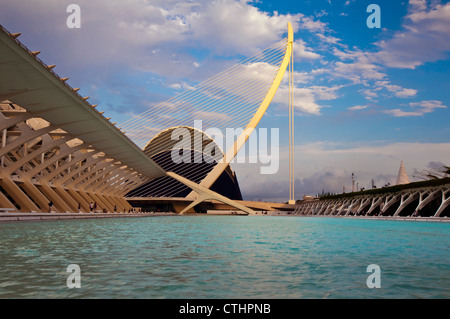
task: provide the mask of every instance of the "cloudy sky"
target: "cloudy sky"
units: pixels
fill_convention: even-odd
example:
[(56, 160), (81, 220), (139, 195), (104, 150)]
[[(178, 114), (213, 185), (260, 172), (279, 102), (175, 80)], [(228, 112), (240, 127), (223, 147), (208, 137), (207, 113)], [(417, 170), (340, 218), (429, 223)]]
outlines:
[[(115, 122), (121, 123), (163, 101), (197, 84), (213, 75), (286, 37), (287, 21), (291, 22), (294, 28), (295, 88), (295, 157), (296, 198), (321, 192), (342, 192), (343, 186), (350, 191), (352, 172), (359, 187), (370, 188), (372, 178), (377, 186), (395, 183), (401, 159), (411, 180), (415, 180), (414, 172), (450, 163), (450, 129), (448, 123), (450, 112), (450, 76), (450, 5), (449, 1), (429, 0), (392, 1), (386, 0), (321, 0), (269, 1), (201, 0), (195, 1), (155, 0), (40, 0), (0, 1), (0, 23), (11, 32), (22, 32), (20, 39), (29, 49), (41, 51), (40, 58), (48, 64), (56, 64), (55, 71), (62, 77), (69, 77), (68, 84), (81, 88), (80, 92)], [(259, 127), (280, 128), (279, 150), (281, 167), (276, 175), (260, 175), (260, 164), (234, 164), (245, 199), (288, 200), (287, 97), (286, 85), (282, 85)], [(81, 29), (69, 29), (65, 23), (69, 15), (65, 10), (73, 2), (81, 7)], [(366, 21), (368, 16), (367, 5), (377, 3), (381, 10), (381, 28), (368, 28)]]

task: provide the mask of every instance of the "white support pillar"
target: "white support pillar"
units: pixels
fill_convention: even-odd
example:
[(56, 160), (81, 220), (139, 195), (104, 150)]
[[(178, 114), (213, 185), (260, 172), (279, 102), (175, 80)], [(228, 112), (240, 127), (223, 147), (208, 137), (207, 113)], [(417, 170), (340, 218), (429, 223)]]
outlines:
[(324, 215), (330, 215), (332, 212), (336, 204), (336, 202), (334, 201), (330, 201), (328, 205), (327, 206), (326, 211), (325, 209)]
[(326, 210), (327, 204), (323, 203), (325, 204), (322, 204), (320, 209), (317, 215), (322, 215), (325, 210)]
[(348, 203), (349, 203), (349, 200), (343, 200), (343, 201), (340, 207), (337, 211), (337, 215), (341, 215), (342, 211), (346, 208)]
[(441, 189), (439, 188), (437, 189), (428, 189), (424, 191), (421, 191), (419, 197), (419, 203), (415, 210), (415, 211), (419, 212), (427, 205), (433, 200), (437, 198), (441, 193)]
[(384, 204), (381, 209), (381, 213), (384, 214), (390, 207), (391, 206), (398, 201), (401, 196), (400, 194), (395, 194), (387, 196)]
[(349, 206), (345, 214), (345, 216), (348, 216), (353, 209), (358, 205), (359, 202), (360, 204), (361, 199), (354, 199)]
[(341, 201), (337, 201), (332, 207), (331, 211), (330, 211), (329, 215), (335, 215), (335, 211), (336, 213), (340, 207), (341, 207), (342, 203)]
[(419, 197), (419, 192), (416, 191), (412, 191), (401, 195), (401, 201), (399, 206), (393, 216), (399, 216), (399, 215), (404, 208)]
[(366, 214), (366, 216), (369, 216), (373, 211), (374, 210), (381, 204), (384, 199), (384, 196), (380, 196), (378, 197), (374, 197), (372, 198), (372, 202), (371, 206)]
[(450, 196), (446, 198), (447, 194), (449, 194), (450, 190), (450, 188), (446, 188), (448, 189), (442, 189), (442, 201), (440, 206), (434, 216), (435, 217), (440, 217), (440, 216), (445, 209), (450, 205)]
[(358, 209), (357, 210), (357, 215), (359, 215), (364, 208), (371, 203), (371, 198), (364, 198), (366, 199), (362, 200), (360, 205)]
[(253, 214), (253, 210), (235, 201), (231, 200), (226, 197), (219, 194), (209, 189), (191, 181), (187, 179), (172, 172), (167, 172), (166, 174), (171, 177), (179, 181), (192, 189), (199, 194), (198, 198), (191, 204), (180, 212), (181, 216), (183, 214), (191, 208), (205, 200), (209, 199), (213, 199), (229, 205), (245, 212), (249, 214)]

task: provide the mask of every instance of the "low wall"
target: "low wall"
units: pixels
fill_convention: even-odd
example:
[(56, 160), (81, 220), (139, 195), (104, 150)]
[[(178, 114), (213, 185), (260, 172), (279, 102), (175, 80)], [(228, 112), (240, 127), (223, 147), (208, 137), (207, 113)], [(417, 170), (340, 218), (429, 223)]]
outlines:
[(175, 216), (178, 214), (170, 213), (0, 213), (0, 222), (34, 221), (56, 220), (79, 219), (106, 218), (115, 218), (138, 217), (145, 217), (168, 216)]

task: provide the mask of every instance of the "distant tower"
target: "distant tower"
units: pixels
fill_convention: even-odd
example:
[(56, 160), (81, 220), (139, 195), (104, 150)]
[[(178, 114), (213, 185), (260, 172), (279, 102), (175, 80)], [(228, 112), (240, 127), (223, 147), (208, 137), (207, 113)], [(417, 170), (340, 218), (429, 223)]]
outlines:
[(396, 184), (397, 185), (406, 184), (410, 183), (408, 176), (404, 167), (403, 161), (401, 161), (401, 163), (397, 179)]
[(356, 191), (354, 189), (355, 182), (354, 179), (354, 173), (352, 173), (352, 192)]

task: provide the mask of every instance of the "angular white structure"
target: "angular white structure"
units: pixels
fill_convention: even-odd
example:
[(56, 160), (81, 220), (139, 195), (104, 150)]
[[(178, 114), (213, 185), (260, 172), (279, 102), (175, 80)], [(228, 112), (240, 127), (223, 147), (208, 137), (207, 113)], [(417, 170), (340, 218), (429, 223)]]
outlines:
[(407, 184), (410, 183), (408, 176), (404, 167), (403, 161), (401, 161), (401, 165), (400, 166), (398, 175), (397, 179), (396, 184), (397, 185)]

